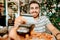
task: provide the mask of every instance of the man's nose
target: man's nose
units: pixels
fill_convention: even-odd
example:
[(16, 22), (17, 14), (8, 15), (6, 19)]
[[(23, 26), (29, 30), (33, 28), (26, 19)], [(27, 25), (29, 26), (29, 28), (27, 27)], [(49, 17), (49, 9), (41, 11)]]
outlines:
[(36, 10), (37, 9), (33, 9), (34, 13)]

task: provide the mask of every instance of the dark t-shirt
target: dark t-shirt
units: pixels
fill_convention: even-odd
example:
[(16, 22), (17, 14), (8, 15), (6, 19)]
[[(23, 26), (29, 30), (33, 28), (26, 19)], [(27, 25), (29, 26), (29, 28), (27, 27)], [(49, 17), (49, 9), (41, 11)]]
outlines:
[(0, 26), (6, 26), (6, 16), (0, 16)]

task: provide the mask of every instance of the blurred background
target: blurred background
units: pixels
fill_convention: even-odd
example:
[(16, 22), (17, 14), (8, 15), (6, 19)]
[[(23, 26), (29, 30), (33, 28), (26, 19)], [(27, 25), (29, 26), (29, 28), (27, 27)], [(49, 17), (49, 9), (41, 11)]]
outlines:
[(8, 18), (7, 16), (8, 20), (8, 26), (13, 26), (14, 24), (14, 22), (15, 18), (19, 16), (18, 11), (18, 1), (12, 0), (8, 0), (7, 3), (7, 10), (8, 14), (7, 12)]

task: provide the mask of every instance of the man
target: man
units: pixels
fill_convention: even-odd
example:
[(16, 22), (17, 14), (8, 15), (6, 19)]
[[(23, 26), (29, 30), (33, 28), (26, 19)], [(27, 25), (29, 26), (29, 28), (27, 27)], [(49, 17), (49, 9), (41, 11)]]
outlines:
[[(47, 27), (51, 33), (55, 36), (58, 38), (56, 39), (60, 39), (60, 31), (57, 30), (51, 23), (46, 16), (40, 16), (39, 12), (40, 14), (40, 8), (39, 3), (35, 1), (31, 1), (31, 3), (29, 5), (30, 9), (29, 13), (33, 16), (34, 22), (32, 22), (30, 23), (35, 23), (35, 26), (33, 30), (35, 33), (42, 33), (40, 32), (44, 33), (47, 32), (46, 29)], [(19, 40), (19, 36), (16, 31), (17, 30), (19, 25), (24, 24), (29, 24), (30, 22), (31, 21), (28, 21), (24, 18), (26, 17), (19, 16), (21, 17), (16, 18), (14, 26), (11, 30), (9, 34), (10, 37), (16, 40)], [(12, 33), (11, 34), (11, 32), (12, 32)], [(13, 36), (14, 36), (14, 37), (13, 38)]]
[(6, 21), (6, 15), (4, 15), (4, 3), (1, 3), (0, 1), (0, 40), (7, 40), (7, 35), (8, 37), (7, 32)]
[(6, 21), (5, 20), (6, 16), (4, 14), (4, 4), (2, 3), (0, 3), (0, 26), (6, 26), (6, 22), (5, 24)]

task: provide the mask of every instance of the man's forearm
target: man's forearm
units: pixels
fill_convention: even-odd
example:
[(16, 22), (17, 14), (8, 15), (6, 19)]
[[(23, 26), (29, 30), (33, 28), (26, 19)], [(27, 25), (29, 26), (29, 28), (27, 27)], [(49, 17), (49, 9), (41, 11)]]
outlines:
[(56, 36), (59, 32), (60, 34), (60, 31), (58, 29), (54, 28), (55, 29), (51, 29), (52, 34)]
[(52, 33), (55, 37), (57, 33), (60, 33), (60, 31), (51, 24), (48, 24), (47, 27)]
[(58, 40), (60, 40), (60, 31), (51, 24), (48, 24), (47, 27), (57, 39)]

